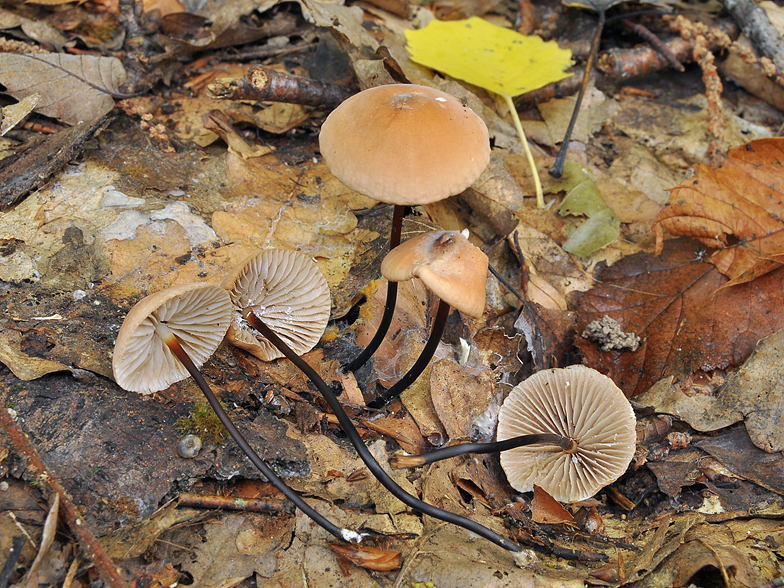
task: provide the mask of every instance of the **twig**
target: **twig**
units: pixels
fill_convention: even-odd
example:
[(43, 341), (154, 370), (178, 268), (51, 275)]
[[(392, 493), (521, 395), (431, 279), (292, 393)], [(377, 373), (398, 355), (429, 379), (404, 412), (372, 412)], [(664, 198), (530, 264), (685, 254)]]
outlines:
[(677, 58), (667, 47), (660, 38), (649, 30), (648, 28), (641, 24), (634, 23), (627, 18), (622, 18), (621, 23), (639, 36), (643, 38), (677, 70), (681, 72), (685, 71), (683, 64)]
[(724, 0), (724, 5), (741, 28), (743, 32), (751, 41), (760, 53), (771, 60), (779, 72), (784, 72), (784, 42), (781, 36), (771, 23), (764, 9), (758, 6), (751, 0)]
[(102, 547), (90, 531), (74, 505), (72, 500), (66, 491), (46, 466), (25, 434), (21, 431), (5, 408), (0, 408), (0, 427), (14, 447), (16, 451), (27, 463), (28, 468), (38, 481), (50, 491), (58, 494), (60, 498), (60, 508), (71, 530), (86, 556), (91, 559), (106, 582), (112, 588), (123, 588), (128, 586), (120, 576), (117, 569), (108, 557)]
[(293, 514), (295, 510), (293, 505), (287, 501), (277, 500), (270, 498), (245, 499), (245, 498), (225, 496), (209, 496), (186, 492), (179, 494), (178, 502), (178, 506), (182, 506), (213, 509), (246, 511), (252, 512), (283, 513)]
[[(649, 46), (641, 46), (630, 49), (611, 49), (600, 54), (596, 67), (604, 74), (608, 82), (620, 82), (635, 77), (659, 71), (668, 67), (671, 63), (653, 48)], [(709, 33), (707, 37), (709, 50), (714, 51), (726, 47), (724, 39), (731, 41), (739, 35), (738, 27), (727, 21), (708, 29)], [(667, 40), (664, 44), (665, 48), (681, 63), (691, 62), (693, 58), (694, 43), (692, 39), (680, 37)]]
[(599, 12), (599, 20), (591, 49), (591, 52), (585, 66), (585, 72), (577, 98), (573, 113), (554, 164), (549, 171), (550, 175), (556, 178), (560, 178), (563, 174), (564, 167), (572, 132), (576, 123), (584, 94), (589, 82), (591, 70), (596, 59), (605, 22), (605, 12), (602, 8)]
[(315, 107), (334, 108), (354, 93), (351, 90), (339, 84), (331, 84), (278, 72), (262, 66), (258, 66), (250, 70), (247, 75), (239, 80), (229, 79), (218, 80), (208, 86), (208, 96), (220, 99), (264, 101), (291, 103)]
[(6, 588), (11, 574), (14, 570), (21, 554), (26, 538), (20, 535), (21, 536), (15, 536), (12, 540), (12, 545), (10, 549), (8, 558), (0, 574), (0, 588)]

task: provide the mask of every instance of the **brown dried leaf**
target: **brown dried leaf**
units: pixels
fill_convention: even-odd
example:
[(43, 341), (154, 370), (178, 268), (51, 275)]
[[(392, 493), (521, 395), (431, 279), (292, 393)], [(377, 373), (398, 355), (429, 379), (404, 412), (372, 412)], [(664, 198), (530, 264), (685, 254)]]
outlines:
[(572, 521), (575, 518), (557, 501), (548, 493), (539, 486), (534, 485), (534, 496), (531, 505), (531, 517), (534, 522), (544, 524), (553, 524), (564, 523)]
[(703, 164), (697, 166), (695, 175), (672, 189), (667, 205), (658, 215), (656, 221), (673, 235), (694, 237), (708, 247), (718, 249), (708, 260), (731, 279), (723, 287), (748, 282), (779, 267), (784, 261), (784, 185), (781, 180), (784, 161), (784, 138), (772, 138), (755, 141), (730, 150), (722, 167), (715, 170)]
[(341, 557), (358, 566), (378, 571), (390, 571), (400, 568), (401, 564), (401, 552), (384, 550), (372, 547), (364, 547), (348, 548), (340, 546), (336, 544), (330, 544), (330, 548)]
[(50, 116), (73, 126), (81, 121), (91, 121), (111, 111), (114, 106), (112, 94), (120, 93), (120, 89), (126, 78), (126, 72), (121, 62), (116, 58), (61, 54), (21, 55), (0, 53), (0, 81), (11, 95), (20, 100), (36, 92), (42, 97), (35, 111)]
[(698, 246), (690, 240), (667, 241), (662, 255), (640, 254), (630, 256), (602, 272), (600, 282), (582, 297), (578, 309), (579, 320), (575, 330), (580, 334), (589, 322), (609, 316), (618, 322), (624, 332), (635, 332), (643, 341), (636, 352), (600, 351), (597, 345), (578, 335), (575, 340), (588, 365), (608, 375), (631, 397), (643, 392), (664, 376), (682, 377), (700, 369), (707, 372), (737, 366), (749, 356), (760, 339), (784, 327), (784, 315), (780, 312), (784, 299), (784, 270), (776, 270), (752, 282), (729, 288), (722, 288), (728, 281), (716, 268), (698, 259)]

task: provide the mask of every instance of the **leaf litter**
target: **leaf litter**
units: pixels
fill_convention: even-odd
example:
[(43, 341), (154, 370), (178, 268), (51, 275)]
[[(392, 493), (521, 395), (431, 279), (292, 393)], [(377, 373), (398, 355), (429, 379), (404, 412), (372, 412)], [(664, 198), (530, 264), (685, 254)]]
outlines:
[[(433, 503), (471, 517), (527, 544), (525, 570), (500, 549), (405, 509), (367, 475), (303, 377), (283, 361), (270, 366), (224, 346), (204, 370), (263, 456), (318, 508), (346, 526), (371, 530), (376, 561), (402, 554), (400, 572), (367, 572), (334, 557), (330, 537), (301, 515), (214, 512), (195, 519), (191, 511), (154, 510), (184, 488), (252, 497), (266, 488), (232, 445), (208, 442), (194, 461), (177, 458), (176, 418), (186, 416), (198, 396), (191, 382), (177, 384), (150, 402), (121, 392), (108, 379), (111, 344), (130, 303), (160, 287), (191, 281), (219, 281), (229, 268), (262, 246), (293, 246), (316, 258), (334, 291), (332, 336), (306, 357), (330, 383), (339, 381), (334, 369), (376, 328), (384, 285), (376, 281), (387, 232), (384, 208), (341, 187), (319, 161), (312, 136), (322, 112), (192, 99), (175, 75), (172, 93), (124, 102), (125, 116), (86, 148), (82, 159), (1, 217), (3, 297), (2, 360), (21, 380), (4, 371), (0, 388), (85, 512), (85, 521), (111, 540), (114, 528), (131, 524), (146, 547), (122, 564), (129, 575), (169, 586), (189, 575), (196, 585), (237, 586), (251, 577), (269, 586), (307, 585), (398, 585), (575, 586), (589, 582), (686, 583), (701, 570), (729, 570), (741, 585), (759, 585), (776, 575), (777, 537), (784, 508), (776, 463), (764, 468), (781, 444), (774, 427), (778, 403), (770, 357), (780, 325), (780, 273), (776, 269), (735, 287), (707, 261), (711, 254), (691, 241), (666, 241), (661, 258), (651, 256), (654, 218), (667, 193), (699, 159), (699, 139), (690, 134), (668, 159), (664, 146), (684, 129), (698, 128), (705, 109), (696, 97), (678, 120), (647, 141), (633, 117), (665, 109), (654, 99), (620, 99), (615, 113), (596, 107), (597, 119), (573, 158), (590, 182), (589, 205), (577, 207), (572, 188), (543, 177), (553, 210), (536, 210), (521, 197), (534, 192), (519, 156), (510, 152), (494, 101), (479, 89), (455, 91), (483, 112), (496, 133), (495, 168), (484, 182), (440, 208), (417, 209), (408, 219), (410, 233), (438, 224), (461, 229), (470, 218), (473, 238), (501, 252), (499, 269), (536, 299), (523, 304), (519, 318), (506, 301), (477, 322), (453, 315), (435, 362), (396, 406), (397, 413), (380, 417), (353, 415), (373, 453), (385, 467), (396, 442), (409, 452), (461, 439), (492, 435), (493, 412), (506, 391), (533, 370), (575, 362), (575, 341), (585, 363), (609, 372), (645, 412), (674, 414), (663, 437), (645, 443), (630, 475), (600, 494), (596, 504), (568, 509), (578, 523), (541, 511), (540, 496), (519, 496), (508, 487), (494, 456), (461, 457), (413, 471), (389, 470), (400, 483)], [(394, 381), (413, 359), (429, 329), (432, 299), (406, 284), (392, 337), (372, 365), (357, 374), (359, 391)], [(409, 25), (378, 10), (305, 2), (311, 16), (323, 26), (338, 28), (360, 79), (370, 81), (360, 48), (379, 46), (375, 37), (391, 39)], [(617, 218), (617, 236), (575, 256), (566, 251), (576, 223), (554, 210), (596, 212), (598, 207)], [(220, 36), (252, 9), (239, 2), (219, 19), (205, 6), (196, 37), (161, 44), (169, 57), (221, 45)], [(589, 322), (607, 317), (642, 339), (640, 350), (604, 351), (580, 335)], [(200, 147), (188, 141), (207, 135), (202, 118), (217, 107), (226, 117), (220, 124), (223, 144), (213, 136)], [(203, 65), (206, 75), (242, 75), (243, 66)], [(405, 60), (400, 65), (420, 81), (434, 79)], [(541, 109), (546, 120), (569, 108), (555, 103)], [(50, 553), (57, 562), (69, 545), (58, 538)], [(74, 427), (63, 427), (63, 415), (72, 416)], [(418, 7), (411, 22), (427, 19)], [(611, 92), (595, 91), (597, 104)], [(551, 163), (536, 155), (540, 169)]]

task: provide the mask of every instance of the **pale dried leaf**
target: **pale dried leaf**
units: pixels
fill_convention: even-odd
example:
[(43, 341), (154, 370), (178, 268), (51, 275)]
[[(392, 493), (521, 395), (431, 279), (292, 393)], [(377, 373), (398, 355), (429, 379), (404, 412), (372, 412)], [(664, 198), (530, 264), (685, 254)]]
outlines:
[(4, 53), (0, 55), (0, 81), (11, 95), (20, 100), (34, 93), (42, 95), (36, 111), (70, 125), (94, 119), (111, 111), (114, 106), (112, 95), (118, 93), (126, 78), (126, 71), (117, 58), (57, 54), (35, 55), (20, 55)]

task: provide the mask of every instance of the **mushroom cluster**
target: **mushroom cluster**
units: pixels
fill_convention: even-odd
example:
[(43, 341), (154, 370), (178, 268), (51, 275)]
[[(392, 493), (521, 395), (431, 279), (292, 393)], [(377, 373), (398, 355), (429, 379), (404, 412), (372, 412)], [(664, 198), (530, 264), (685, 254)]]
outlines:
[[(348, 187), (376, 200), (395, 205), (390, 234), (390, 250), (394, 250), (400, 243), (405, 206), (429, 204), (462, 192), (477, 180), (490, 161), (489, 133), (483, 120), (461, 101), (451, 95), (429, 87), (409, 84), (392, 84), (367, 89), (346, 100), (326, 118), (319, 135), (320, 150), (331, 173)], [(361, 354), (345, 366), (346, 371), (355, 371), (367, 362), (383, 341), (393, 316), (397, 293), (397, 281), (390, 281), (383, 315), (375, 336)]]
[[(431, 231), (400, 243), (404, 206), (432, 202), (460, 192), (476, 180), (489, 161), (488, 130), (481, 119), (453, 96), (422, 86), (392, 84), (361, 92), (336, 109), (325, 122), (319, 139), (323, 156), (331, 171), (349, 187), (375, 199), (395, 204), (389, 253), (380, 268), (390, 285), (381, 325), (369, 346), (344, 368), (355, 371), (369, 359), (384, 338), (393, 315), (398, 281), (418, 278), (440, 299), (428, 342), (412, 369), (368, 406), (379, 409), (414, 382), (432, 358), (452, 309), (477, 318), (484, 312), (488, 256), (469, 242), (467, 232)], [(226, 429), (255, 466), (299, 508), (330, 533), (349, 542), (361, 540), (359, 533), (341, 528), (320, 515), (278, 477), (252, 449), (221, 406), (199, 369), (224, 339), (265, 361), (286, 357), (306, 375), (322, 395), (362, 460), (380, 483), (405, 504), (435, 518), (458, 525), (511, 551), (520, 551), (520, 546), (477, 522), (426, 503), (403, 490), (375, 460), (331, 388), (300, 355), (312, 349), (320, 339), (329, 320), (331, 301), (327, 282), (313, 261), (298, 252), (276, 249), (253, 255), (228, 274), (220, 286), (205, 284), (181, 285), (146, 297), (129, 312), (118, 335), (113, 360), (114, 377), (122, 388), (148, 394), (192, 375)], [(418, 465), (469, 452), (502, 451), (501, 460), (511, 484), (520, 491), (539, 483), (560, 500), (578, 500), (617, 478), (625, 470), (634, 448), (634, 415), (620, 391), (597, 392), (609, 379), (576, 367), (537, 373), (515, 389), (502, 407), (496, 443), (458, 445), (417, 457), (414, 461), (397, 460), (397, 465)]]
[[(273, 348), (294, 363), (317, 387), (335, 414), (354, 447), (369, 469), (382, 485), (405, 504), (435, 518), (461, 526), (511, 551), (519, 551), (520, 547), (505, 537), (469, 519), (426, 503), (402, 489), (373, 457), (330, 387), (298, 354), (311, 349), (319, 339), (329, 316), (330, 299), (325, 280), (312, 261), (297, 252), (274, 250), (252, 256), (227, 276), (222, 287), (206, 284), (187, 284), (153, 294), (143, 299), (128, 313), (118, 335), (113, 360), (113, 369), (117, 382), (126, 389), (146, 393), (160, 390), (190, 374), (229, 433), (254, 465), (290, 500), (314, 521), (335, 536), (348, 541), (362, 539), (358, 533), (339, 527), (318, 513), (278, 477), (253, 450), (222, 407), (198, 368), (215, 350), (226, 333), (233, 328), (232, 338), (255, 355), (268, 356)], [(317, 336), (303, 337), (292, 335), (297, 324), (321, 325)], [(157, 375), (153, 382), (141, 382), (146, 371)], [(296, 352), (284, 339), (284, 335), (297, 346)], [(274, 330), (266, 323), (270, 319), (277, 322)], [(307, 303), (299, 305), (300, 299), (309, 299)]]

